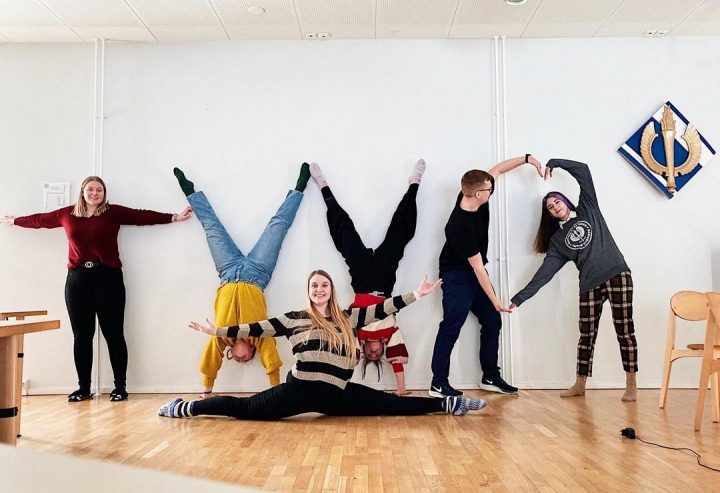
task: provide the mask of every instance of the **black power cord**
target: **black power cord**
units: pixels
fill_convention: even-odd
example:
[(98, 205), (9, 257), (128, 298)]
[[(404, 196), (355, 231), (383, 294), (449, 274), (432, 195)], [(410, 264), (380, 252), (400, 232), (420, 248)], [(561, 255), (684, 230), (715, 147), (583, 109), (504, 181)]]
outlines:
[(716, 472), (720, 472), (720, 469), (714, 468), (700, 462), (701, 455), (692, 449), (685, 447), (672, 447), (644, 440), (636, 435), (634, 428), (624, 428), (620, 430), (621, 436), (632, 440), (636, 439), (646, 444), (653, 445), (661, 448), (673, 450), (684, 451), (688, 451), (692, 453), (696, 456), (697, 463), (701, 466), (708, 469)]

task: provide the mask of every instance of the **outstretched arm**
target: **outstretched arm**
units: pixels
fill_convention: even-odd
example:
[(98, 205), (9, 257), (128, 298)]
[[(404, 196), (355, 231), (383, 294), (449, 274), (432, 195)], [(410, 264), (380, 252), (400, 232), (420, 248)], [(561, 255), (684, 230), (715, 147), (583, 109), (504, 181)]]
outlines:
[(442, 280), (439, 279), (433, 282), (429, 281), (426, 274), (417, 290), (413, 292), (389, 298), (380, 303), (360, 308), (353, 308), (345, 313), (348, 314), (351, 326), (355, 329), (361, 328), (373, 322), (384, 319), (420, 298), (432, 293), (436, 288), (442, 284)]
[(308, 325), (309, 320), (301, 316), (304, 312), (290, 312), (278, 317), (251, 323), (227, 327), (217, 327), (210, 321), (206, 319), (206, 325), (195, 322), (190, 322), (189, 327), (212, 336), (232, 338), (263, 337), (278, 337), (287, 336), (293, 328)]
[(44, 228), (57, 228), (62, 226), (62, 217), (65, 212), (63, 208), (57, 210), (45, 213), (39, 213), (26, 216), (17, 217), (11, 216), (3, 216), (2, 220), (0, 220), (0, 224), (7, 225), (15, 225), (20, 227), (37, 229)]
[(472, 267), (478, 281), (481, 287), (497, 311), (502, 312), (507, 311), (503, 306), (502, 302), (497, 296), (492, 285), (492, 283), (484, 266), (482, 257), (480, 253), (479, 253), (474, 256), (467, 259)]
[(579, 202), (581, 205), (597, 207), (597, 197), (591, 173), (587, 164), (575, 161), (562, 159), (551, 159), (547, 164), (545, 175), (546, 179), (552, 176), (553, 169), (558, 168), (566, 170), (578, 183), (580, 187), (580, 193)]
[(506, 173), (526, 163), (535, 167), (540, 177), (543, 177), (543, 173), (541, 167), (541, 163), (531, 155), (527, 155), (527, 160), (525, 155), (514, 158), (508, 159), (497, 164), (492, 168), (488, 172), (496, 179), (502, 174)]
[(186, 220), (191, 217), (192, 212), (192, 208), (188, 206), (184, 210), (177, 214), (162, 213), (150, 210), (139, 209), (135, 209), (115, 204), (110, 206), (116, 216), (119, 223), (125, 225), (145, 226), (148, 225), (165, 224), (173, 222), (181, 222)]
[(542, 264), (537, 271), (530, 282), (519, 292), (510, 299), (512, 303), (509, 308), (510, 312), (532, 297), (546, 284), (551, 280), (554, 276), (565, 264), (568, 260), (553, 249), (548, 252)]

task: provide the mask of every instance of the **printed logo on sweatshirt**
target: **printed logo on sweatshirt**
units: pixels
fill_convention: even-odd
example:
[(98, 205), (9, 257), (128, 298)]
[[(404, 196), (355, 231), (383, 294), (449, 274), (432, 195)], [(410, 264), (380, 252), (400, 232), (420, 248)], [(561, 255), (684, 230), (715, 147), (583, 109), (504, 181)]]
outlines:
[(592, 238), (592, 229), (590, 223), (581, 219), (573, 225), (568, 232), (565, 239), (565, 243), (567, 247), (573, 250), (580, 250), (585, 248), (590, 242)]

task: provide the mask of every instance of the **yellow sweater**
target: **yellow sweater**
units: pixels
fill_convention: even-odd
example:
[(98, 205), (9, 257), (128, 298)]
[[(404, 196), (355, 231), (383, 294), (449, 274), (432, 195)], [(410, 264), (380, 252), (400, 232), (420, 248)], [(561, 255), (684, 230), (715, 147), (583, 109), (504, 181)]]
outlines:
[[(224, 284), (218, 288), (215, 301), (215, 324), (220, 327), (224, 327), (255, 322), (267, 319), (267, 308), (263, 292), (259, 287), (248, 283), (239, 282)], [(226, 348), (234, 344), (235, 339), (231, 338), (213, 337), (208, 342), (203, 353), (199, 367), (202, 374), (204, 387), (212, 388), (220, 368), (225, 357), (224, 353)], [(265, 338), (249, 337), (245, 339), (255, 346), (261, 362), (265, 369), (271, 386), (279, 384), (279, 377), (282, 361), (277, 352), (275, 338)]]

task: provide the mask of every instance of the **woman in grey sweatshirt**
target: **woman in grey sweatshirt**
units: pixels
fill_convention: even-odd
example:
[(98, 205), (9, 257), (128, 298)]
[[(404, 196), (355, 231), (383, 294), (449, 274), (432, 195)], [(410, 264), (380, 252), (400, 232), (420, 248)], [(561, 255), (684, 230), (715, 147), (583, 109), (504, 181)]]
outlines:
[(554, 159), (548, 162), (545, 177), (552, 176), (552, 171), (556, 168), (564, 169), (576, 179), (580, 186), (580, 195), (577, 207), (560, 192), (550, 192), (543, 198), (541, 222), (535, 240), (535, 251), (547, 254), (542, 264), (527, 286), (512, 297), (509, 309), (513, 310), (534, 295), (569, 261), (574, 262), (579, 271), (579, 325), (580, 335), (577, 352), (577, 379), (572, 387), (560, 394), (564, 397), (585, 395), (586, 380), (592, 373), (593, 352), (604, 301), (609, 300), (626, 378), (626, 388), (622, 401), (636, 401), (637, 346), (632, 315), (633, 282), (630, 271), (610, 232), (600, 211), (590, 171), (586, 164), (570, 160)]

